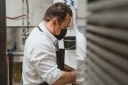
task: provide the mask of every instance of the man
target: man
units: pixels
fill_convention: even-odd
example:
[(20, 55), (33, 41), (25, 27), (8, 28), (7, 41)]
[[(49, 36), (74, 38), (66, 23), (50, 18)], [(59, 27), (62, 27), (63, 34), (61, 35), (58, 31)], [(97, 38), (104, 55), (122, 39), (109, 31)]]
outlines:
[(75, 81), (76, 77), (76, 71), (69, 67), (66, 67), (65, 70), (67, 71), (63, 71), (58, 68), (56, 60), (57, 42), (63, 38), (67, 31), (67, 29), (66, 29), (69, 25), (71, 20), (72, 14), (71, 8), (62, 3), (56, 3), (52, 5), (47, 9), (42, 22), (38, 25), (40, 26), (34, 28), (29, 36), (26, 41), (25, 45), (23, 63), (23, 69), (22, 73), (23, 81), (23, 85), (38, 85), (44, 82), (46, 82), (50, 85), (64, 85)]

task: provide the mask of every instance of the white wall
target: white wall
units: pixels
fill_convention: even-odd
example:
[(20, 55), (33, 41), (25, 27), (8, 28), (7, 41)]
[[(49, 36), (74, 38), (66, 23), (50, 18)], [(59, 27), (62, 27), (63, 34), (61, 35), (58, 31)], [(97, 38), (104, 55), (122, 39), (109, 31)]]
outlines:
[[(29, 18), (30, 26), (37, 26), (42, 19), (43, 13), (44, 15), (46, 8), (47, 10), (47, 7), (53, 3), (53, 0), (37, 0), (39, 1), (35, 0), (28, 0), (29, 4)], [(26, 3), (25, 1), (27, 0), (6, 0), (6, 15), (9, 17), (15, 17), (21, 15), (22, 15), (22, 1), (24, 1), (24, 14), (27, 14), (26, 9), (27, 9), (26, 7)], [(86, 16), (86, 11), (85, 13), (86, 9), (86, 5), (87, 7), (86, 2), (88, 0), (78, 0), (78, 3), (77, 16), (83, 18)], [(22, 26), (22, 18), (20, 18), (16, 20), (7, 19), (7, 26)], [(78, 23), (79, 26), (85, 26), (85, 19), (78, 19), (77, 23)], [(24, 24), (26, 25), (27, 18), (25, 16), (25, 20)]]
[(78, 0), (78, 6), (77, 13), (77, 17), (79, 17), (77, 20), (78, 27), (79, 26), (85, 26), (86, 25), (86, 21), (85, 17), (87, 16), (87, 0)]
[[(52, 4), (53, 1), (51, 0), (37, 0), (39, 1), (35, 0), (28, 0), (29, 6), (29, 21), (31, 26), (37, 26), (42, 19), (42, 17), (47, 7)], [(21, 15), (22, 15), (22, 2), (23, 0), (6, 0), (6, 15), (9, 17), (15, 17)], [(20, 18), (16, 20), (7, 19), (7, 26), (22, 26), (22, 19)], [(27, 10), (26, 6), (26, 2), (25, 1), (27, 0), (24, 0), (24, 10), (24, 14), (27, 14), (26, 8)], [(27, 21), (26, 18), (25, 16), (25, 21)], [(25, 23), (26, 25), (26, 22)]]
[[(24, 20), (24, 22), (24, 26), (27, 26), (27, 18), (25, 15), (24, 19), (23, 21), (22, 17), (21, 17), (17, 19), (8, 19), (7, 17), (7, 48), (11, 48), (13, 43), (16, 42), (17, 44), (17, 50), (20, 51), (23, 49), (22, 41), (24, 36), (23, 35), (23, 31), (22, 33), (23, 29), (23, 24), (22, 24)], [(46, 9), (48, 9), (46, 8), (54, 2), (51, 0), (28, 0), (29, 8), (29, 20), (28, 20), (30, 24), (30, 26), (37, 26), (41, 21)], [(16, 17), (22, 15), (23, 15), (23, 13), (22, 9), (24, 8), (24, 14), (27, 14), (27, 9), (26, 0), (6, 0), (6, 16), (9, 17), (13, 17), (11, 18)], [(10, 29), (10, 26), (14, 26), (12, 27)], [(21, 2), (25, 1), (24, 2), (24, 3)]]

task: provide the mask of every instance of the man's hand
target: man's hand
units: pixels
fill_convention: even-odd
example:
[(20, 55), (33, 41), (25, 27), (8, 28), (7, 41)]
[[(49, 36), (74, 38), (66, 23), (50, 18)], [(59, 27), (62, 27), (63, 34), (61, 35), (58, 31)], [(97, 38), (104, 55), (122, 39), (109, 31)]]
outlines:
[(73, 68), (69, 66), (65, 65), (64, 66), (64, 70), (69, 72), (73, 70)]

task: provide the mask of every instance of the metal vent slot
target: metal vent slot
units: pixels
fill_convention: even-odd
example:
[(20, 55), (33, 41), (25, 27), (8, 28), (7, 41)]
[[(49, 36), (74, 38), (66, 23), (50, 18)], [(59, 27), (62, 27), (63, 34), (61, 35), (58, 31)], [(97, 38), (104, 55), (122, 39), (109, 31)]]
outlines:
[[(126, 28), (127, 30), (128, 25), (127, 21), (128, 23), (128, 12), (126, 10), (122, 11), (118, 10), (120, 11), (113, 11), (109, 10), (109, 11), (99, 13), (95, 13), (88, 17), (88, 23), (90, 24), (94, 24), (104, 26), (106, 26), (111, 27), (109, 26), (114, 27), (119, 27)], [(122, 8), (121, 10), (123, 10)]]
[(121, 55), (126, 56), (124, 57), (128, 58), (128, 49), (127, 51), (128, 47), (128, 44), (117, 42), (113, 40), (107, 39), (103, 38), (105, 37), (100, 37), (90, 33), (88, 33), (87, 36), (87, 38), (93, 40), (93, 42), (95, 42), (99, 44), (104, 47), (105, 47), (110, 50), (113, 51), (118, 54)]
[[(93, 69), (89, 70), (90, 75), (93, 74), (91, 77), (91, 78), (95, 78), (97, 81), (98, 82), (94, 84), (97, 85), (121, 85), (121, 84), (109, 75), (95, 63), (94, 60), (90, 59), (89, 62), (89, 67)], [(104, 80), (104, 84), (103, 82)], [(102, 81), (101, 82), (101, 80), (102, 80)]]
[(90, 25), (87, 27), (88, 31), (92, 32), (105, 36), (112, 38), (114, 38), (121, 41), (121, 42), (125, 42), (128, 43), (128, 30), (124, 30), (117, 28), (111, 28), (98, 26)]
[(95, 4), (95, 2), (88, 5), (88, 10), (93, 11), (100, 11), (98, 10), (102, 11), (101, 10), (103, 11), (109, 9), (113, 9), (122, 7), (127, 6), (128, 6), (128, 0), (100, 0), (102, 1), (97, 1)]
[[(128, 81), (127, 82), (128, 76), (126, 73), (122, 72), (122, 70), (112, 65), (112, 64), (101, 58), (99, 57), (101, 56), (99, 56), (93, 52), (89, 51), (88, 50), (88, 56), (95, 61), (93, 62), (96, 62), (98, 64), (96, 65), (103, 69), (103, 71), (105, 71), (107, 75), (108, 75), (113, 78), (120, 83), (122, 84), (120, 85), (127, 85)], [(104, 81), (106, 81), (106, 83), (109, 83), (108, 80), (105, 80), (104, 77), (105, 79), (104, 73), (102, 76), (102, 79), (104, 79)], [(106, 84), (108, 85), (112, 85), (114, 84), (111, 84), (115, 82), (110, 82), (110, 84)], [(105, 83), (103, 84), (101, 85), (106, 85)], [(99, 71), (97, 70), (96, 70), (97, 72)], [(92, 71), (94, 72), (93, 69)], [(96, 68), (95, 66), (94, 68)], [(98, 76), (97, 77), (98, 79)], [(120, 77), (121, 76), (123, 77)]]

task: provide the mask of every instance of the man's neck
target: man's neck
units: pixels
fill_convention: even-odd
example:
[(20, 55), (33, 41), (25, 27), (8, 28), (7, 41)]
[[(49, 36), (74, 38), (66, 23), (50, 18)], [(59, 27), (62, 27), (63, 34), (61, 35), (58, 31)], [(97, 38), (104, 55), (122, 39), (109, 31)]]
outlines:
[(44, 21), (42, 22), (43, 24), (50, 33), (54, 35), (54, 30), (52, 25), (50, 21), (48, 22)]

